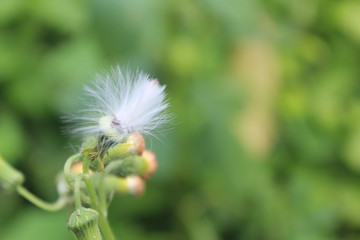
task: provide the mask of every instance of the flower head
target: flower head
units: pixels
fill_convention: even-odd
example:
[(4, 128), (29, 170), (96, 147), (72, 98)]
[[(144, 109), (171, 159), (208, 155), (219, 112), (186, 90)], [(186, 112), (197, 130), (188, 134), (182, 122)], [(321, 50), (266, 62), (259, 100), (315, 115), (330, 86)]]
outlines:
[(130, 134), (137, 132), (143, 134), (153, 134), (153, 132), (169, 120), (169, 116), (165, 111), (169, 105), (166, 99), (165, 86), (159, 84), (158, 80), (150, 78), (148, 74), (140, 72), (123, 71), (118, 67), (112, 69), (109, 74), (101, 75), (97, 75), (92, 84), (84, 87), (85, 95), (86, 109), (80, 112), (81, 116), (75, 114), (67, 119), (75, 124), (70, 132), (76, 134), (80, 133), (85, 136), (89, 136), (93, 135), (104, 136), (116, 143), (124, 141), (128, 138)]

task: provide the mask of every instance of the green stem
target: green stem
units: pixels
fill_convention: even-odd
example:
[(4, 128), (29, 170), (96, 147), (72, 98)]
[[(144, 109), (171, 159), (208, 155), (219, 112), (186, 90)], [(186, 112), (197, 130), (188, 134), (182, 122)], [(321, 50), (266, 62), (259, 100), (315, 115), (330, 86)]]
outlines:
[(85, 156), (83, 160), (83, 174), (88, 174), (89, 172), (90, 162), (90, 158), (87, 156)]
[(93, 209), (98, 210), (98, 199), (95, 188), (94, 187), (92, 183), (90, 178), (88, 176), (84, 176), (84, 181), (88, 192), (90, 197), (90, 204)]
[(76, 176), (74, 188), (75, 201), (75, 205), (76, 209), (78, 209), (82, 207), (81, 200), (81, 191), (80, 189), (81, 179), (82, 181), (81, 176), (78, 176), (77, 178)]
[(108, 205), (106, 201), (106, 191), (104, 185), (105, 178), (107, 174), (109, 174), (112, 170), (117, 168), (122, 165), (123, 161), (121, 160), (122, 161), (118, 161), (112, 162), (107, 166), (103, 172), (100, 177), (99, 188), (100, 207), (105, 211), (103, 213), (106, 217), (107, 215), (107, 211)]
[(106, 174), (104, 171), (103, 173), (101, 173), (99, 185), (99, 196), (100, 204), (99, 202), (100, 207), (103, 211), (103, 213), (106, 217), (107, 215), (107, 211), (108, 205), (106, 201), (106, 191), (104, 185), (104, 181)]
[(92, 208), (98, 211), (99, 215), (99, 224), (101, 231), (104, 236), (106, 240), (116, 240), (109, 223), (105, 215), (104, 214), (104, 210), (106, 213), (106, 210), (102, 209), (102, 207), (100, 203), (94, 187), (91, 180), (88, 176), (87, 174), (89, 170), (89, 165), (90, 159), (86, 156), (83, 161), (83, 167), (84, 181), (90, 197), (90, 204)]
[(71, 177), (71, 167), (73, 163), (79, 160), (80, 156), (80, 154), (75, 154), (67, 159), (64, 166), (64, 173), (65, 179), (70, 188), (73, 190), (74, 188)]
[(85, 184), (89, 193), (90, 198), (91, 202), (91, 207), (99, 212), (99, 223), (101, 231), (105, 237), (106, 240), (116, 240), (116, 239), (112, 231), (109, 223), (105, 215), (104, 216), (104, 211), (99, 204), (95, 189), (90, 179), (86, 177), (85, 176), (84, 182), (85, 180)]
[(90, 197), (90, 204), (93, 209), (98, 210), (98, 200), (95, 189), (88, 174), (89, 170), (90, 158), (89, 158), (86, 156), (83, 161), (83, 171), (84, 181)]
[(20, 185), (16, 187), (17, 192), (22, 196), (27, 199), (27, 200), (40, 208), (41, 208), (48, 211), (57, 211), (63, 208), (64, 207), (66, 202), (65, 199), (64, 199), (60, 197), (57, 201), (53, 203), (49, 203), (44, 201), (40, 199), (36, 196), (30, 192), (25, 188), (22, 186)]
[(101, 213), (99, 213), (99, 223), (101, 231), (105, 237), (106, 240), (116, 240), (114, 233), (113, 233), (110, 225), (107, 218)]
[[(73, 164), (74, 163), (79, 160), (81, 155), (79, 154), (75, 154), (67, 159), (64, 166), (64, 174), (65, 180), (72, 191), (74, 191), (74, 183), (73, 185), (74, 179), (73, 175), (71, 172), (71, 167)], [(81, 197), (85, 203), (86, 202), (89, 203), (90, 201), (90, 199), (84, 193), (80, 191)]]

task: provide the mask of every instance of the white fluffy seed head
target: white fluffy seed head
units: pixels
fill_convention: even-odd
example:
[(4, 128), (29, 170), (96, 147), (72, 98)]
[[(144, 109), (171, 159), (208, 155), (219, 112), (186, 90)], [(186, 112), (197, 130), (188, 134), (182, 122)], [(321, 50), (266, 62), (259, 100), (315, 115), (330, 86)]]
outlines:
[(123, 71), (118, 67), (112, 69), (109, 74), (97, 75), (92, 84), (84, 87), (86, 108), (82, 111), (65, 119), (73, 124), (70, 130), (71, 134), (82, 134), (83, 136), (100, 135), (104, 135), (115, 142), (120, 142), (125, 140), (131, 133), (138, 132), (142, 134), (154, 134), (154, 130), (158, 129), (169, 121), (169, 116), (165, 111), (169, 105), (166, 99), (165, 86), (159, 84), (156, 79), (151, 79), (147, 74), (137, 71), (138, 72)]

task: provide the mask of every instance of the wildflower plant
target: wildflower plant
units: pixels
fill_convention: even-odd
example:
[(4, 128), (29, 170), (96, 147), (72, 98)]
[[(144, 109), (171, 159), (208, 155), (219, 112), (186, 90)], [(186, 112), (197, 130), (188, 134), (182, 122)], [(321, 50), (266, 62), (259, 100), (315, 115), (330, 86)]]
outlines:
[(78, 153), (68, 158), (65, 163), (64, 168), (58, 180), (58, 187), (59, 199), (54, 203), (48, 203), (40, 199), (23, 187), (24, 178), (23, 174), (10, 166), (4, 159), (0, 157), (0, 181), (7, 189), (15, 189), (18, 193), (37, 206), (48, 211), (57, 211), (68, 205), (73, 206), (73, 212), (70, 216), (67, 224), (78, 240), (97, 239), (115, 240), (115, 238), (108, 221), (108, 208), (114, 194), (119, 193), (141, 196), (145, 190), (145, 181), (156, 171), (157, 163), (155, 154), (145, 149), (145, 141), (143, 135), (154, 135), (154, 131), (160, 128), (169, 121), (169, 116), (166, 112), (168, 105), (165, 92), (165, 87), (145, 73), (138, 72), (123, 71), (118, 67), (112, 69), (109, 74), (97, 75), (94, 81), (89, 85), (84, 87), (85, 94), (83, 99), (86, 105), (85, 109), (65, 118), (69, 126), (68, 133), (82, 136), (83, 142)]

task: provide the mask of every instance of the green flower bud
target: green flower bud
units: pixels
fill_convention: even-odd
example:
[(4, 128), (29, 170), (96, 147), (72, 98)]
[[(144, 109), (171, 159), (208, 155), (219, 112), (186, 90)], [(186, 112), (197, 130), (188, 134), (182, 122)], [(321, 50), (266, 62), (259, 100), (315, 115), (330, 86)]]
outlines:
[(143, 157), (145, 161), (144, 166), (145, 169), (143, 174), (141, 175), (147, 179), (151, 177), (155, 172), (157, 169), (158, 164), (156, 158), (155, 154), (153, 152), (146, 150), (142, 153), (142, 157)]
[(110, 161), (123, 159), (132, 155), (137, 155), (142, 154), (145, 148), (145, 140), (143, 136), (139, 133), (134, 133), (129, 136), (129, 138), (125, 141), (127, 142), (120, 143), (110, 148), (107, 152), (104, 157), (104, 163), (106, 164), (110, 162)]
[(17, 186), (22, 184), (24, 182), (24, 178), (23, 174), (14, 168), (9, 164), (0, 156), (0, 183), (6, 188), (13, 188)]
[(111, 173), (117, 176), (124, 178), (132, 174), (133, 174), (134, 170), (133, 165), (133, 161), (130, 159), (125, 159), (127, 160), (123, 160), (121, 165), (120, 165), (115, 169), (112, 170)]
[(70, 230), (75, 234), (78, 240), (100, 240), (102, 239), (99, 228), (98, 224), (98, 220), (99, 216), (98, 212), (92, 209), (86, 208), (81, 207), (81, 208), (75, 210), (71, 215), (68, 221), (67, 225)]
[(117, 176), (124, 178), (130, 175), (144, 175), (147, 171), (147, 163), (145, 159), (141, 156), (133, 156), (127, 158), (123, 160), (121, 160), (121, 164), (116, 168), (111, 171), (111, 173)]
[(141, 156), (135, 156), (129, 160), (128, 161), (124, 168), (126, 168), (129, 170), (126, 172), (131, 173), (126, 175), (137, 175), (142, 176), (147, 179), (156, 171), (157, 167), (157, 163), (155, 154), (149, 151), (145, 150)]
[(141, 177), (137, 176), (129, 176), (125, 178), (122, 178), (111, 175), (110, 175), (106, 177), (105, 182), (105, 186), (107, 191), (113, 191), (113, 190), (118, 193), (125, 194), (127, 194), (137, 196), (142, 196), (145, 191), (145, 182)]
[(134, 164), (134, 174), (138, 175), (142, 175), (146, 174), (148, 168), (148, 164), (144, 157), (140, 156), (135, 156), (133, 160)]

